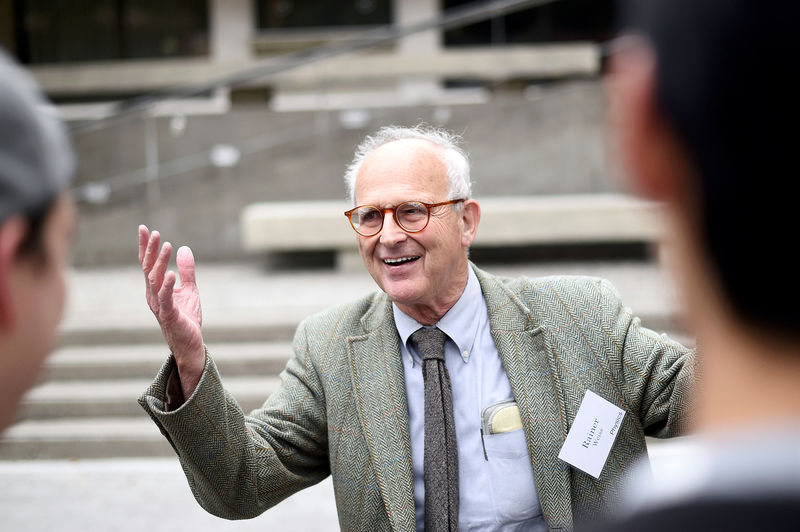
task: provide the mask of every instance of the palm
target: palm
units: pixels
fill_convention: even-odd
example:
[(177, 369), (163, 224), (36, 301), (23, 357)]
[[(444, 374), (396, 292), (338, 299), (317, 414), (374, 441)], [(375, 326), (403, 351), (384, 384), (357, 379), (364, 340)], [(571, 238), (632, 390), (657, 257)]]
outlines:
[(174, 290), (173, 300), (182, 317), (188, 320), (199, 329), (202, 324), (202, 314), (199, 293), (196, 284), (188, 287), (182, 286)]
[(158, 301), (154, 312), (167, 342), (173, 353), (180, 353), (186, 351), (193, 351), (203, 345), (201, 329), (202, 317), (199, 292), (195, 284), (187, 286), (183, 285), (172, 292), (172, 311), (164, 311), (158, 308)]

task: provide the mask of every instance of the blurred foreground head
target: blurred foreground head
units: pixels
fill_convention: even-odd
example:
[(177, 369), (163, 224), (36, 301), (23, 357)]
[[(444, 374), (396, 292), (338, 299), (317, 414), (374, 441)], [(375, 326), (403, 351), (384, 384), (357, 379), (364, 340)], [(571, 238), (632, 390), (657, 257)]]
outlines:
[[(745, 326), (786, 338), (800, 340), (800, 284), (795, 280), (798, 219), (798, 126), (800, 122), (800, 74), (796, 65), (800, 47), (796, 25), (800, 12), (800, 3), (781, 0), (630, 0), (624, 4), (623, 37), (617, 41), (612, 58), (611, 75), (612, 106), (616, 111), (623, 160), (639, 192), (666, 203), (677, 229), (679, 277), (689, 277), (685, 291), (690, 304), (712, 292), (719, 296), (720, 304)], [(703, 321), (690, 310), (692, 322)]]
[(74, 228), (74, 209), (67, 189), (71, 182), (74, 169), (73, 155), (63, 124), (56, 118), (31, 77), (0, 49), (0, 432), (12, 421), (20, 397), (35, 381), (43, 359), (52, 350), (65, 299), (64, 272), (68, 263), (70, 245)]

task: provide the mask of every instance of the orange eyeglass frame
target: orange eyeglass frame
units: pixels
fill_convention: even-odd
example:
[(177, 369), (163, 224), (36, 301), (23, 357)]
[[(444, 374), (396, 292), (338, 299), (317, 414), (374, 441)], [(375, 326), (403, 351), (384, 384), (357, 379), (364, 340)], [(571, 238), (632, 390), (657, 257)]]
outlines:
[[(344, 212), (353, 229), (359, 234), (366, 237), (373, 236), (381, 232), (383, 225), (385, 214), (390, 211), (396, 224), (407, 233), (417, 233), (423, 231), (427, 226), (430, 220), (431, 209), (438, 207), (457, 203), (465, 201), (465, 199), (455, 199), (432, 204), (419, 201), (413, 200), (403, 202), (394, 207), (386, 207), (382, 209), (372, 205), (363, 205), (354, 207), (354, 208)], [(414, 230), (407, 229), (399, 220), (396, 212), (399, 208), (409, 203), (415, 203), (425, 206), (427, 213), (427, 218), (425, 223), (420, 229)], [(380, 227), (374, 233), (366, 234), (362, 233), (355, 227), (351, 216), (355, 211), (365, 207), (371, 207), (382, 214)]]

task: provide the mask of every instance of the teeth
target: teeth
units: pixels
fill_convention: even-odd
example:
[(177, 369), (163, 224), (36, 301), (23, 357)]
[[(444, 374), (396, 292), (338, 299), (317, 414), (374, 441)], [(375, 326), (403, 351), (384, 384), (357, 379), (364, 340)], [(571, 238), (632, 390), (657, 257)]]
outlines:
[(412, 261), (420, 257), (403, 257), (405, 258), (388, 259), (384, 259), (384, 263), (391, 265), (395, 265), (404, 263)]

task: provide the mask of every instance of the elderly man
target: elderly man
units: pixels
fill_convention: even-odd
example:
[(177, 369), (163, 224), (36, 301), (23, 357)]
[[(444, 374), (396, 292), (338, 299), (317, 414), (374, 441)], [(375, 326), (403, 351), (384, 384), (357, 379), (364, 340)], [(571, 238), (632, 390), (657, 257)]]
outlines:
[(795, 126), (800, 118), (800, 76), (792, 65), (800, 50), (795, 29), (800, 7), (795, 1), (653, 0), (629, 3), (625, 37), (619, 40), (612, 62), (610, 85), (618, 119), (620, 146), (633, 183), (639, 192), (664, 203), (668, 220), (670, 253), (688, 318), (701, 342), (703, 375), (697, 395), (696, 438), (692, 447), (655, 482), (646, 475), (634, 475), (631, 490), (637, 497), (604, 530), (613, 531), (797, 530), (800, 495), (800, 290), (793, 280), (796, 271), (797, 187), (795, 179), (797, 164)]
[[(182, 287), (175, 289), (175, 273), (165, 271), (172, 247), (166, 242), (159, 253), (159, 234), (140, 227), (140, 258), (147, 280), (147, 298), (173, 354), (140, 401), (177, 451), (196, 497), (208, 511), (229, 518), (253, 517), (299, 489), (332, 475), (342, 530), (540, 530), (573, 528), (573, 515), (599, 511), (617, 500), (617, 480), (645, 450), (644, 435), (669, 436), (681, 431), (689, 408), (685, 391), (692, 381), (693, 353), (641, 327), (606, 281), (586, 278), (499, 279), (470, 264), (467, 252), (479, 227), (480, 207), (470, 196), (469, 164), (450, 134), (432, 129), (388, 127), (361, 143), (345, 176), (355, 207), (345, 213), (355, 231), (361, 256), (380, 291), (306, 319), (296, 331), (293, 356), (281, 376), (281, 386), (261, 407), (247, 416), (224, 389), (210, 354), (203, 347), (200, 306), (191, 251), (181, 247), (177, 258)], [(608, 401), (617, 417), (616, 442), (591, 476), (558, 458), (587, 391)], [(594, 430), (590, 444), (600, 440), (601, 429)]]
[(33, 80), (0, 49), (0, 130), (3, 136), (0, 142), (0, 432), (13, 421), (17, 405), (24, 392), (34, 384), (44, 357), (52, 350), (65, 298), (64, 271), (68, 263), (70, 245), (74, 228), (74, 209), (68, 189), (73, 171), (73, 155), (63, 125), (46, 108), (46, 104)]

